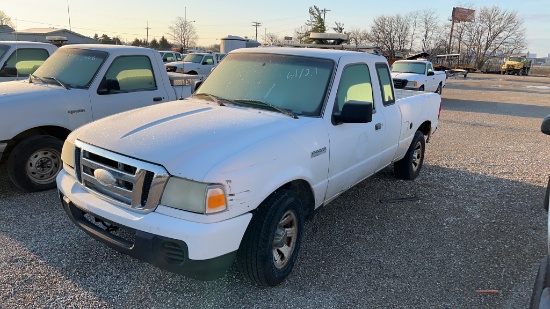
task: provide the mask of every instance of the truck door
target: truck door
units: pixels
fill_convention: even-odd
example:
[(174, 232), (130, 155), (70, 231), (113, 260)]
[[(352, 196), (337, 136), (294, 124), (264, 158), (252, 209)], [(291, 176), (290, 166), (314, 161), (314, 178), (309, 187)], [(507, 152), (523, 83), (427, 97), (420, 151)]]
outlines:
[(383, 111), (375, 104), (371, 80), (371, 76), (377, 77), (375, 71), (371, 74), (368, 65), (364, 63), (357, 63), (345, 66), (339, 83), (333, 111), (340, 111), (345, 102), (352, 100), (374, 104), (372, 122), (366, 123), (347, 123), (339, 124), (329, 123), (328, 128), (330, 143), (330, 150), (329, 177), (326, 199), (330, 199), (373, 173), (378, 169), (385, 133), (384, 118)]
[[(436, 79), (435, 72), (431, 63), (427, 63), (427, 81), (426, 84), (425, 91), (433, 92), (437, 89), (438, 83)], [(431, 76), (429, 75), (428, 74), (432, 74)]]
[(164, 85), (157, 85), (158, 78), (155, 77), (155, 71), (153, 68), (149, 57), (144, 55), (128, 55), (115, 58), (102, 78), (95, 92), (91, 87), (91, 98), (94, 120), (110, 115), (124, 111), (168, 101), (168, 97), (163, 86)]
[(199, 67), (199, 71), (198, 73), (202, 75), (206, 75), (210, 74), (211, 70), (214, 68), (215, 64), (214, 55), (205, 55), (205, 56), (202, 61), (202, 65)]

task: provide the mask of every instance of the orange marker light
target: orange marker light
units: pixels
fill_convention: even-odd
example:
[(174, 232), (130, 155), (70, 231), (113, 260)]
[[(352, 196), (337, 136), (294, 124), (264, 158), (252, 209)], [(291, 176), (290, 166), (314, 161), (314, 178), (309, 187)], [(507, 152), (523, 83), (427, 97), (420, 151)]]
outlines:
[(219, 212), (225, 210), (227, 206), (226, 204), (226, 200), (225, 195), (223, 189), (218, 187), (216, 187), (208, 189), (207, 195), (206, 208), (206, 213), (212, 213)]

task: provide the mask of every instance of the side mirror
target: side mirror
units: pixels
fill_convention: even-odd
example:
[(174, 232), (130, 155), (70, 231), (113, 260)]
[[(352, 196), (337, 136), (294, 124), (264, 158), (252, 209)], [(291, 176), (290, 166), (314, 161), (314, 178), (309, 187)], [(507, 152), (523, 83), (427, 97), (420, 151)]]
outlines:
[(432, 71), (428, 71), (427, 74), (427, 76), (432, 76), (436, 74)]
[(120, 90), (120, 86), (118, 80), (114, 79), (107, 79), (103, 81), (102, 81), (98, 89), (97, 93), (100, 95), (110, 94), (113, 90), (117, 91)]
[(541, 126), (541, 132), (545, 134), (550, 135), (550, 115), (547, 115), (543, 120)]
[(18, 70), (14, 67), (9, 66), (5, 66), (0, 72), (0, 77), (14, 77), (18, 76)]
[(373, 103), (369, 102), (353, 101), (348, 101), (344, 103), (341, 111), (337, 111), (333, 113), (333, 123), (337, 124), (342, 123), (368, 123), (372, 121)]
[(194, 83), (192, 87), (192, 93), (195, 93), (198, 88), (199, 88), (202, 83), (202, 79), (201, 81), (198, 81), (194, 82)]

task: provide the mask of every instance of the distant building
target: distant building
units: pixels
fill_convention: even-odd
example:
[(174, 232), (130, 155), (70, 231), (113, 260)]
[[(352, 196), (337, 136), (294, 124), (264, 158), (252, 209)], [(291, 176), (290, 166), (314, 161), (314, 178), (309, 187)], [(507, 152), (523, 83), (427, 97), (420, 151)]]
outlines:
[(14, 31), (14, 29), (7, 25), (0, 25), (0, 33), (10, 33)]
[[(10, 27), (4, 28), (3, 26), (0, 26), (0, 41), (22, 41), (45, 42), (50, 42), (47, 37), (54, 38), (63, 37), (67, 39), (63, 44), (94, 44), (99, 42), (91, 38), (66, 29), (50, 28), (33, 28), (24, 30), (14, 31)], [(12, 31), (5, 32), (2, 30), (9, 30), (6, 28), (10, 28)]]

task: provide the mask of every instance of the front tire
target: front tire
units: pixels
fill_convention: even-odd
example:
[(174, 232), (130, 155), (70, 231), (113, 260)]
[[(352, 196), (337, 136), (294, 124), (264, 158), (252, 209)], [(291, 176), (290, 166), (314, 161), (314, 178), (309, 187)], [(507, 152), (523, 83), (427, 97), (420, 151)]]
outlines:
[(254, 211), (252, 220), (244, 236), (237, 254), (237, 264), (243, 276), (256, 284), (263, 286), (276, 286), (285, 280), (290, 273), (296, 260), (300, 248), (303, 231), (304, 221), (302, 206), (295, 192), (288, 190), (278, 190), (267, 199)]
[(55, 137), (46, 135), (39, 135), (27, 138), (14, 147), (8, 159), (7, 164), (8, 174), (13, 183), (22, 190), (29, 192), (41, 191), (51, 189), (56, 186), (56, 176), (62, 168), (61, 153), (63, 142)]
[(440, 95), (442, 94), (442, 83), (439, 83), (438, 87), (435, 92), (436, 93)]
[(417, 131), (404, 157), (400, 160), (394, 163), (394, 173), (397, 178), (408, 180), (414, 180), (419, 174), (423, 164), (424, 159), (425, 147), (425, 140), (424, 135), (421, 131)]
[(421, 88), (420, 86), (418, 90), (420, 91), (424, 91), (425, 87), (424, 89), (424, 85), (421, 86)]

